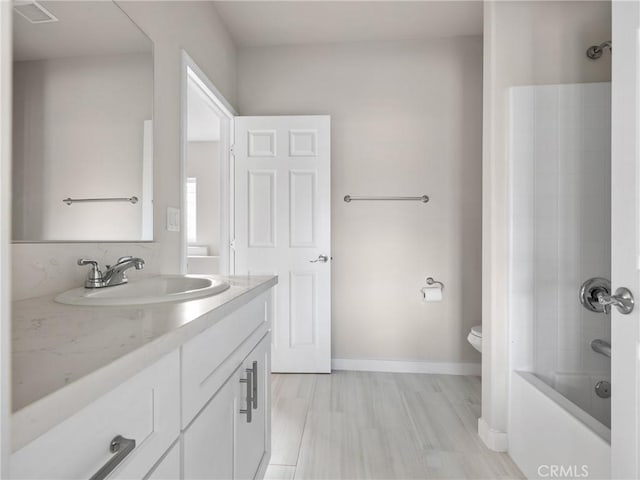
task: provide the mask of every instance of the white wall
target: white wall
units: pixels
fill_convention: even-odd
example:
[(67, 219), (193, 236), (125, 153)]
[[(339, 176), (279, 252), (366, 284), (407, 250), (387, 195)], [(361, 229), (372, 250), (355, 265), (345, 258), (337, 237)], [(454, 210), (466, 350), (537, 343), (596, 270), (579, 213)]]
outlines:
[(57, 292), (80, 285), (86, 274), (85, 269), (73, 265), (74, 260), (85, 255), (110, 264), (117, 256), (128, 254), (141, 255), (147, 262), (145, 270), (149, 272), (178, 273), (180, 268), (180, 233), (165, 231), (166, 207), (180, 205), (180, 148), (181, 48), (185, 49), (209, 77), (230, 103), (234, 104), (236, 99), (236, 50), (229, 35), (212, 5), (207, 2), (168, 1), (164, 2), (126, 2), (118, 3), (126, 12), (154, 42), (154, 149), (154, 243), (80, 244), (13, 244), (13, 299), (27, 298)]
[(550, 2), (490, 1), (485, 3), (484, 36), (483, 187), (483, 302), (482, 307), (483, 329), (483, 382), (482, 419), (484, 440), (491, 446), (498, 449), (506, 449), (507, 407), (508, 351), (507, 296), (505, 292), (508, 270), (508, 168), (507, 153), (508, 131), (508, 88), (515, 85), (594, 82), (610, 80), (610, 58), (608, 52), (598, 61), (589, 60), (584, 53), (588, 47), (611, 39), (611, 14), (609, 2)]
[[(142, 240), (143, 131), (144, 121), (152, 118), (153, 54), (133, 54), (80, 57), (16, 62), (14, 66), (13, 125), (13, 239), (23, 241), (90, 240)], [(79, 198), (129, 197), (136, 196), (142, 201), (134, 205), (127, 203), (99, 203), (67, 205), (61, 200), (68, 197)]]
[[(481, 357), (465, 340), (470, 327), (480, 323), (481, 287), (481, 106), (482, 40), (479, 36), (422, 41), (365, 43), (240, 49), (238, 67), (238, 104), (242, 115), (297, 114), (330, 114), (332, 118), (332, 154), (333, 358), (342, 359), (410, 360), (458, 365), (478, 363)], [(344, 195), (430, 195), (429, 204), (415, 202), (342, 202)], [(446, 283), (443, 303), (422, 304), (420, 290), (429, 275)]]
[(197, 238), (196, 245), (208, 246), (208, 255), (217, 256), (220, 252), (220, 187), (219, 168), (220, 142), (188, 142), (187, 165), (187, 177), (195, 177), (197, 181), (196, 207)]

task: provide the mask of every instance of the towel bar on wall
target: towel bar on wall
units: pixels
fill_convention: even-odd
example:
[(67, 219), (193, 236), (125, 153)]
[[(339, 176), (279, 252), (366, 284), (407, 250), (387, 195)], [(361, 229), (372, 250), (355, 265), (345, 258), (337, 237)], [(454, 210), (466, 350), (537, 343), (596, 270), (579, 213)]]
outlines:
[(356, 196), (346, 195), (344, 198), (344, 202), (349, 203), (353, 201), (370, 200), (375, 201), (379, 200), (386, 201), (421, 201), (422, 203), (426, 203), (429, 201), (429, 197), (427, 195), (417, 196)]
[(135, 195), (131, 197), (122, 197), (100, 198), (88, 198), (82, 199), (66, 198), (61, 200), (68, 205), (71, 205), (72, 203), (93, 202), (129, 202), (132, 204), (136, 204), (139, 199)]

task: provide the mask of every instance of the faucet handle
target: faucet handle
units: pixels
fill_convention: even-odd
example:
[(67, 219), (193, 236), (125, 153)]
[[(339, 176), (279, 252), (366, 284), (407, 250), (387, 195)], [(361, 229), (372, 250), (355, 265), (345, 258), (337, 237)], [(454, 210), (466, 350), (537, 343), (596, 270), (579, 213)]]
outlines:
[(92, 265), (94, 269), (95, 268), (98, 268), (98, 262), (96, 261), (80, 258), (79, 260), (78, 258), (77, 264), (80, 266), (88, 265)]
[(81, 258), (77, 260), (77, 264), (81, 266), (88, 265), (91, 267), (85, 282), (85, 287), (90, 288), (94, 288), (98, 286), (103, 280), (103, 275), (99, 268), (99, 265), (97, 261), (89, 260)]

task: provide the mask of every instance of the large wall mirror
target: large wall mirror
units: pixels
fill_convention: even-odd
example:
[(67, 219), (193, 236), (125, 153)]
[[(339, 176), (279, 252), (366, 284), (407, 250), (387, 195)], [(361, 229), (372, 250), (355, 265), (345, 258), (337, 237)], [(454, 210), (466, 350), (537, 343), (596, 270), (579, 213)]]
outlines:
[(13, 218), (12, 233), (14, 242), (149, 241), (153, 239), (153, 147), (152, 130), (153, 88), (153, 43), (114, 2), (106, 1), (19, 1), (14, 6), (13, 92)]

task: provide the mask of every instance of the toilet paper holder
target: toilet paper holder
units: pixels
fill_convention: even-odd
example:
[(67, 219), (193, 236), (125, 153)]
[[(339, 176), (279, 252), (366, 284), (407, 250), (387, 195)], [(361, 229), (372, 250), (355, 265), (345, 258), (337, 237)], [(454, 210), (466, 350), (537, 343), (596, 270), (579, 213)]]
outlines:
[(434, 279), (433, 277), (427, 277), (426, 280), (426, 284), (429, 286), (437, 284), (439, 284), (442, 289), (444, 289), (445, 286), (443, 282), (435, 280)]

